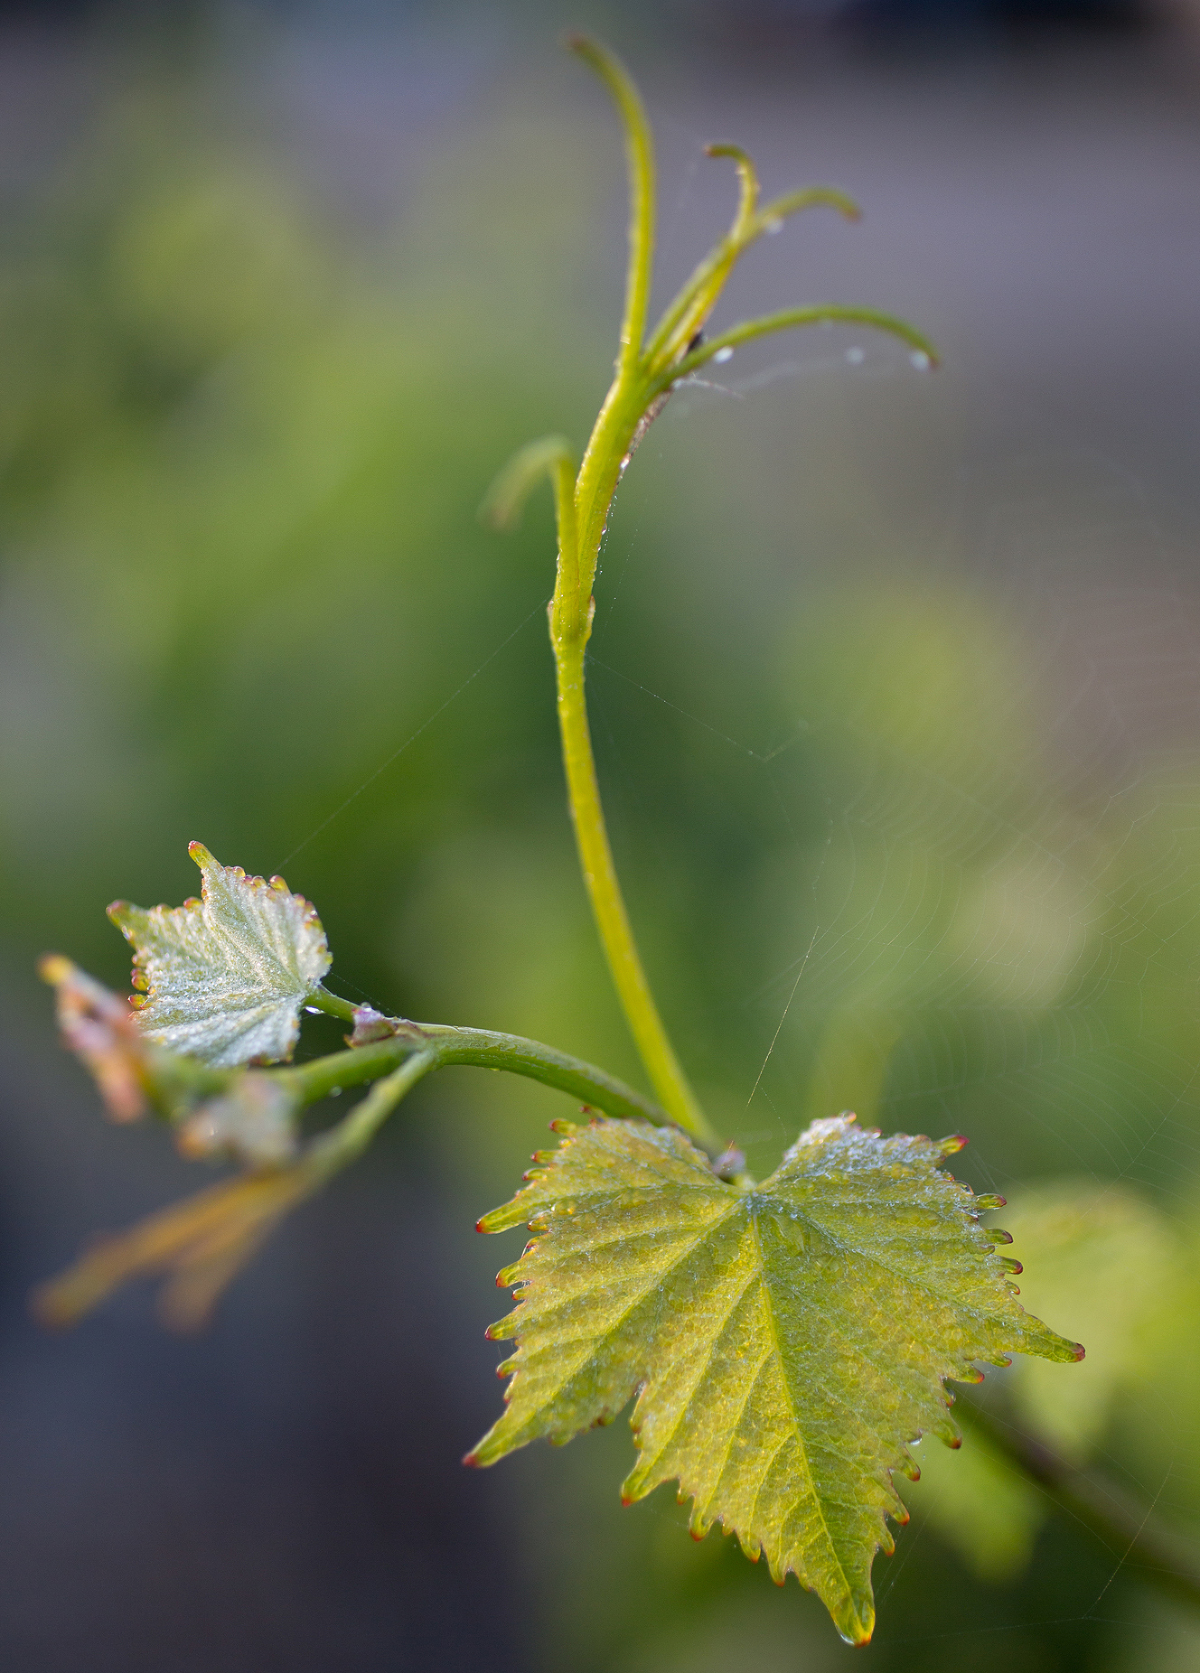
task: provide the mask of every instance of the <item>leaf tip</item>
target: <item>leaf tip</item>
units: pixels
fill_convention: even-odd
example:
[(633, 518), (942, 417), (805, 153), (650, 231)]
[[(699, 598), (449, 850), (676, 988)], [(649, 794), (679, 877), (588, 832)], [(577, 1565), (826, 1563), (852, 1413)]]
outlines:
[(188, 852), (193, 861), (202, 869), (216, 864), (212, 854), (203, 844), (197, 841), (191, 841), (188, 846)]
[(961, 1134), (953, 1134), (937, 1142), (935, 1147), (941, 1156), (948, 1159), (962, 1151), (968, 1144), (968, 1138)]

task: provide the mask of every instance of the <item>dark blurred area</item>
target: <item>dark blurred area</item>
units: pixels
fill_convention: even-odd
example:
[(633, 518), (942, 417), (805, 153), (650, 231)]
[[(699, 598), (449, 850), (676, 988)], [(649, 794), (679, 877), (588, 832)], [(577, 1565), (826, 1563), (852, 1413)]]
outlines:
[[(544, 622), (554, 551), (548, 504), (500, 539), (475, 517), (491, 475), (523, 441), (560, 428), (581, 446), (611, 367), (624, 256), (620, 142), (601, 94), (554, 43), (568, 24), (602, 33), (634, 67), (659, 134), (663, 301), (732, 212), (732, 182), (701, 146), (731, 137), (754, 152), (768, 191), (828, 181), (864, 203), (860, 228), (812, 214), (752, 252), (722, 305), (726, 321), (796, 301), (856, 301), (910, 316), (944, 352), (936, 376), (862, 330), (763, 341), (707, 383), (678, 390), (623, 483), (598, 579), (592, 716), (617, 855), (669, 1022), (714, 1117), (765, 1171), (806, 1120), (850, 1106), (885, 1128), (970, 1135), (961, 1173), (1026, 1216), (1027, 1301), (1090, 1347), (1077, 1396), (1013, 1372), (1012, 1396), (1070, 1455), (1095, 1460), (1181, 1531), (1200, 1532), (1200, 1041), (1200, 480), (1195, 469), (1200, 375), (1200, 9), (1113, 0), (663, 0), (663, 4), (113, 4), (0, 6), (0, 865), (3, 869), (0, 1182), (0, 1660), (15, 1673), (508, 1669), (549, 1673), (822, 1673), (851, 1654), (795, 1584), (778, 1591), (719, 1534), (696, 1546), (669, 1495), (623, 1511), (625, 1424), (475, 1474), (458, 1463), (497, 1411), (494, 1274), (520, 1243), (477, 1238), (473, 1221), (509, 1194), (563, 1101), (542, 1089), (456, 1069), (413, 1095), (369, 1158), (285, 1227), (196, 1340), (165, 1336), (140, 1291), (60, 1338), (30, 1322), (27, 1293), (89, 1240), (198, 1187), (161, 1129), (113, 1130), (56, 1037), (33, 961), (52, 946), (121, 987), (127, 952), (102, 911), (112, 897), (176, 903), (196, 889), (189, 839), (316, 902), (335, 954), (332, 986), (394, 1013), (531, 1033), (641, 1081), (595, 945), (564, 811)], [(912, 1522), (876, 1569), (878, 1673), (950, 1669), (986, 1654), (1033, 1673), (1200, 1667), (1200, 1628), (1115, 1551), (964, 1452), (911, 1490)], [(1069, 1196), (1093, 1241), (1083, 1267), (1051, 1229)], [(332, 1049), (337, 1031), (318, 1021), (301, 1051)]]

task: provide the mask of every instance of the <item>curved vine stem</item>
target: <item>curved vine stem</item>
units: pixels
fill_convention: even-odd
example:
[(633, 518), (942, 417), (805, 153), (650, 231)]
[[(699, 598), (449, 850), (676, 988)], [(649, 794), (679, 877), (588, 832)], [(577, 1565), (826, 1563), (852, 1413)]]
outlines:
[(836, 306), (795, 309), (739, 325), (704, 344), (702, 329), (740, 255), (762, 235), (805, 208), (824, 204), (855, 220), (858, 207), (842, 193), (823, 187), (791, 192), (761, 208), (758, 175), (747, 152), (731, 144), (710, 146), (708, 154), (733, 160), (739, 180), (738, 200), (731, 228), (693, 272), (646, 341), (654, 242), (654, 157), (652, 136), (637, 89), (620, 61), (595, 41), (575, 35), (567, 43), (599, 76), (613, 96), (624, 130), (629, 182), (628, 269), (615, 375), (575, 475), (567, 441), (549, 436), (521, 450), (495, 481), (482, 510), (498, 527), (512, 524), (532, 487), (545, 476), (553, 486), (557, 514), (558, 562), (550, 615), (550, 634), (556, 666), (557, 708), (569, 804), (583, 877), (614, 986), (651, 1084), (668, 1116), (709, 1149), (719, 1144), (670, 1040), (643, 965), (620, 886), (604, 817), (586, 709), (585, 660), (594, 612), (592, 592), (600, 547), (620, 476), (640, 438), (677, 382), (726, 349), (779, 329), (831, 321), (866, 324), (890, 332), (933, 360), (932, 346), (907, 323), (870, 310)]
[[(264, 1071), (282, 1084), (303, 1104), (313, 1103), (336, 1091), (380, 1079), (413, 1055), (430, 1055), (429, 1069), (463, 1065), (497, 1069), (539, 1081), (619, 1119), (642, 1119), (659, 1126), (673, 1121), (667, 1110), (600, 1068), (540, 1042), (507, 1033), (381, 1017), (373, 1019), (381, 1037), (298, 1066)], [(320, 988), (310, 999), (312, 1005), (346, 1021), (360, 1023), (364, 1012)]]

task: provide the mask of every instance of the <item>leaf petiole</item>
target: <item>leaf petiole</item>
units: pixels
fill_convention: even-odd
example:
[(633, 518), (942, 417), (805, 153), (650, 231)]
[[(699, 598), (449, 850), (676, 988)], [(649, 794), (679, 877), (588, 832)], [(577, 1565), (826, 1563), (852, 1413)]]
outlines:
[[(379, 1018), (389, 1031), (384, 1037), (295, 1066), (263, 1072), (286, 1087), (301, 1105), (314, 1103), (337, 1090), (380, 1081), (416, 1057), (430, 1058), (422, 1074), (444, 1067), (471, 1066), (500, 1070), (541, 1082), (617, 1119), (645, 1119), (656, 1125), (671, 1125), (671, 1116), (661, 1106), (598, 1067), (535, 1040), (496, 1031)], [(323, 997), (329, 1014), (353, 1018), (355, 1008), (320, 989), (312, 1003)], [(410, 1090), (405, 1083), (398, 1096)]]

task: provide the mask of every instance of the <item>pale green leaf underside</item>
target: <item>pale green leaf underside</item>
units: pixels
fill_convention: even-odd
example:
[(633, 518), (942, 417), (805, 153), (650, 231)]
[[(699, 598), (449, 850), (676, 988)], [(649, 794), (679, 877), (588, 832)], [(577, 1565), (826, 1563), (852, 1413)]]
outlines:
[(913, 1470), (906, 1446), (927, 1430), (955, 1443), (943, 1379), (978, 1381), (975, 1361), (1002, 1363), (1013, 1350), (1069, 1362), (1082, 1352), (1021, 1309), (1005, 1263), (992, 1249), (968, 1188), (938, 1171), (947, 1151), (925, 1138), (880, 1137), (843, 1117), (816, 1122), (801, 1136), (770, 1179), (748, 1191), (716, 1179), (706, 1159), (678, 1130), (607, 1119), (573, 1130), (511, 1203), (479, 1223), (492, 1232), (528, 1221), (536, 1238), (499, 1280), (519, 1287), (519, 1304), (490, 1334), (517, 1337), (505, 1412), (470, 1458), (484, 1465), (542, 1435), (558, 1443), (613, 1416), (637, 1393), (632, 1422), (640, 1457), (623, 1490), (630, 1501), (673, 1479), (694, 1502), (692, 1524), (698, 1534), (720, 1521), (754, 1558), (764, 1552), (776, 1581), (791, 1572), (821, 1596), (843, 1636), (857, 1643), (870, 1637), (874, 1615), (870, 1574), (875, 1549), (893, 1547), (884, 1516), (906, 1519), (891, 1472)]
[(139, 1027), (150, 1039), (219, 1067), (289, 1059), (298, 1036), (300, 1008), (330, 967), (331, 959), (320, 920), (307, 901), (289, 892), (282, 878), (247, 877), (242, 869), (221, 866), (202, 845), (193, 842), (188, 850), (202, 872), (202, 897), (175, 908), (142, 909), (125, 902), (114, 902), (108, 913), (135, 949), (135, 984), (148, 994), (136, 1015)]

